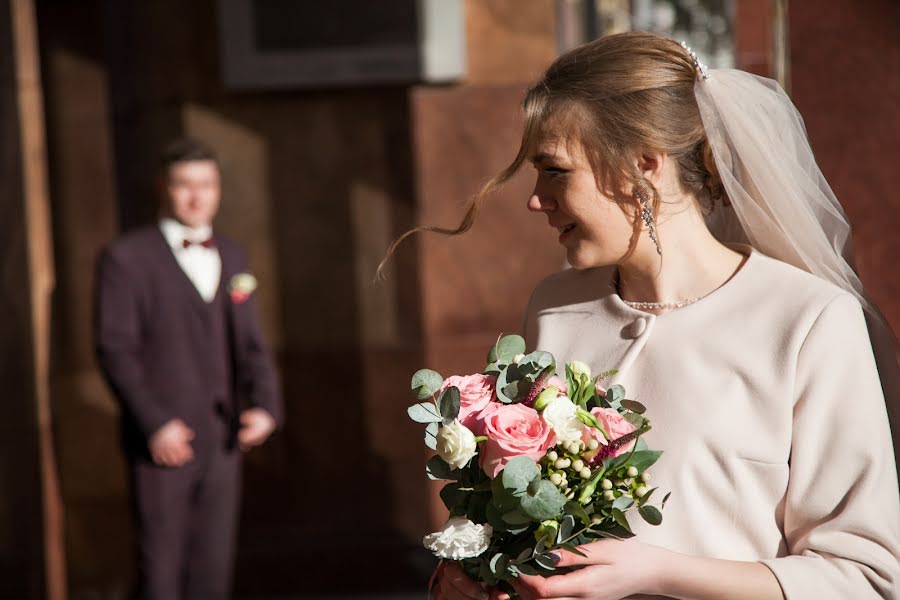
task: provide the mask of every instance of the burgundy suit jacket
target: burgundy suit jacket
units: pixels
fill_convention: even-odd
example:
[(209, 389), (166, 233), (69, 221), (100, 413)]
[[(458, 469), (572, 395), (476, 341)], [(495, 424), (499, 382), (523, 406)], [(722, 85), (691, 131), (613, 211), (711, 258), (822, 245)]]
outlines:
[[(180, 266), (158, 227), (154, 224), (128, 234), (110, 244), (101, 255), (98, 266), (95, 312), (95, 348), (100, 367), (122, 407), (124, 442), (127, 450), (145, 454), (148, 438), (170, 419), (180, 418), (195, 430), (206, 430), (215, 401), (202, 360), (209, 344), (208, 322), (210, 309)], [(246, 256), (236, 243), (218, 234), (214, 236), (223, 264), (218, 292), (225, 305), (231, 372), (228, 396), (219, 408), (230, 423), (235, 424), (240, 410), (248, 406), (258, 406), (268, 411), (280, 426), (283, 420), (280, 386), (271, 354), (262, 336), (254, 294), (241, 304), (233, 301), (229, 293), (229, 282), (233, 276), (247, 270)]]

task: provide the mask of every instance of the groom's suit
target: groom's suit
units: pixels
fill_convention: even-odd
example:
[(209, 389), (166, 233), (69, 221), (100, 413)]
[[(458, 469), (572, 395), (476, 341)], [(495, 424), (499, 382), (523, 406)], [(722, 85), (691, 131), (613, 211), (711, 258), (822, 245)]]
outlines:
[[(96, 347), (99, 363), (122, 408), (122, 442), (129, 462), (137, 522), (140, 588), (145, 599), (223, 598), (228, 596), (236, 531), (240, 478), (240, 453), (235, 446), (240, 410), (252, 406), (264, 408), (280, 425), (282, 418), (280, 391), (274, 365), (261, 334), (254, 298), (230, 294), (231, 278), (247, 269), (241, 248), (226, 238), (216, 235), (213, 241), (221, 259), (221, 275), (210, 301), (205, 300), (174, 255), (178, 248), (168, 242), (158, 226), (148, 226), (111, 243), (99, 259), (96, 313)], [(154, 465), (148, 450), (148, 439), (163, 425), (178, 417), (197, 434), (192, 443), (195, 459), (182, 467), (170, 468)]]

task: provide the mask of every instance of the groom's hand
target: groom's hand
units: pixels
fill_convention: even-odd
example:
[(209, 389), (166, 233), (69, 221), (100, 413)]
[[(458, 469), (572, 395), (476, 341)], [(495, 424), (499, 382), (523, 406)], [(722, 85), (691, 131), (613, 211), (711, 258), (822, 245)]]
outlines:
[(154, 463), (160, 466), (179, 467), (193, 460), (194, 454), (190, 443), (194, 438), (194, 432), (180, 419), (176, 418), (169, 421), (159, 429), (153, 433), (148, 442), (148, 446)]
[(246, 451), (265, 442), (274, 430), (276, 425), (274, 419), (266, 410), (257, 407), (243, 411), (240, 416), (241, 429), (238, 432), (238, 441), (242, 451)]

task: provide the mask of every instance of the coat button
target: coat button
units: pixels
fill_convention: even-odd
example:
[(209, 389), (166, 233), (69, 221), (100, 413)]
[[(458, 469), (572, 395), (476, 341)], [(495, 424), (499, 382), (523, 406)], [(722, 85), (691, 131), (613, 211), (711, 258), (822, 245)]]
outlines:
[(647, 319), (644, 317), (638, 317), (637, 319), (625, 327), (623, 331), (624, 338), (635, 339), (641, 336), (647, 328)]

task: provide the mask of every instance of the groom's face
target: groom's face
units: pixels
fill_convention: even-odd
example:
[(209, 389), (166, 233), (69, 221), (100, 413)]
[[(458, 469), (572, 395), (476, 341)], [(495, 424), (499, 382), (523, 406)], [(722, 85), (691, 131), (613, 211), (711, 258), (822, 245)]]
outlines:
[(193, 228), (211, 224), (219, 208), (221, 189), (219, 168), (213, 160), (191, 160), (193, 161), (176, 162), (169, 166), (163, 185), (164, 201), (171, 216), (184, 225)]

